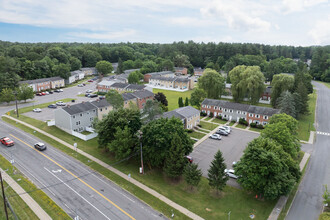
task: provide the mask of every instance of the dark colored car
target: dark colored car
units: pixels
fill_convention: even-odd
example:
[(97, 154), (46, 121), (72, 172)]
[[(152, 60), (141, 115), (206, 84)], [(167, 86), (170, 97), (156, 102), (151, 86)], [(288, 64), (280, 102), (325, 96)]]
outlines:
[(57, 108), (57, 105), (55, 104), (51, 104), (47, 107), (50, 108)]
[(42, 94), (40, 93), (36, 93), (37, 96), (42, 96)]
[(89, 97), (90, 98), (94, 98), (99, 96), (96, 94), (89, 94), (88, 98)]
[(93, 80), (91, 79), (89, 80), (87, 81), (89, 82), (93, 82)]
[(53, 91), (49, 91), (49, 94), (53, 94)]
[(46, 150), (47, 147), (42, 143), (38, 142), (40, 143), (36, 143), (34, 146), (37, 150), (41, 151)]
[(75, 102), (74, 98), (73, 100), (72, 98), (71, 102)]
[(228, 136), (228, 133), (222, 130), (218, 130), (217, 132), (216, 130), (216, 134), (225, 135), (223, 136)]
[(13, 146), (14, 145), (14, 141), (13, 141), (7, 137), (2, 137), (0, 140), (1, 143), (6, 146)]
[(99, 96), (99, 98), (100, 100), (105, 99), (105, 96)]
[(54, 92), (58, 93), (62, 92), (58, 89), (57, 88)]
[(86, 92), (85, 97), (89, 97), (90, 95), (91, 94), (87, 93)]

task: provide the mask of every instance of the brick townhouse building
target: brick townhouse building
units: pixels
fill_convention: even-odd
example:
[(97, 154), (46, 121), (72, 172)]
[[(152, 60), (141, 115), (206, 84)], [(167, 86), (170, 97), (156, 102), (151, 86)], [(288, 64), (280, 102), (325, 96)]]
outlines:
[(201, 111), (209, 115), (213, 112), (214, 117), (221, 116), (227, 120), (234, 121), (238, 122), (240, 118), (244, 118), (248, 123), (254, 123), (259, 124), (266, 125), (272, 115), (280, 113), (280, 110), (266, 107), (263, 107), (245, 104), (231, 102), (222, 100), (208, 99), (204, 99), (201, 105)]

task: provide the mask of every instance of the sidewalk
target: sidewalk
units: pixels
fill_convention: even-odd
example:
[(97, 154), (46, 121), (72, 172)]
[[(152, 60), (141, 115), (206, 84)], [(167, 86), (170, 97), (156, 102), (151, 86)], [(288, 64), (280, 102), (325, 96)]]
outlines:
[(16, 180), (13, 179), (5, 172), (0, 168), (0, 172), (2, 173), (3, 178), (7, 183), (23, 200), (38, 217), (39, 219), (46, 220), (50, 220), (52, 219), (39, 205), (19, 184), (14, 181)]
[[(185, 208), (178, 204), (170, 200), (166, 197), (160, 194), (154, 190), (139, 182), (131, 177), (112, 167), (104, 162), (93, 156), (88, 154), (83, 151), (77, 148), (77, 152), (91, 160), (106, 168), (128, 181), (147, 192), (164, 202), (175, 209), (181, 212), (192, 219), (196, 220), (200, 220), (204, 219), (194, 213)], [(22, 121), (16, 119), (7, 115), (3, 115), (3, 117), (6, 117), (11, 119), (33, 129), (38, 132), (45, 135), (62, 144), (74, 150), (74, 147), (66, 142), (54, 136), (35, 127), (29, 124)]]
[[(277, 220), (277, 219), (283, 208), (286, 204), (288, 199), (288, 196), (281, 196), (276, 204), (269, 217), (268, 216), (268, 220)], [(304, 156), (301, 161), (299, 165), (301, 171), (302, 171), (304, 167), (307, 162), (310, 155), (311, 154), (305, 153)], [(291, 208), (291, 202), (289, 210)]]

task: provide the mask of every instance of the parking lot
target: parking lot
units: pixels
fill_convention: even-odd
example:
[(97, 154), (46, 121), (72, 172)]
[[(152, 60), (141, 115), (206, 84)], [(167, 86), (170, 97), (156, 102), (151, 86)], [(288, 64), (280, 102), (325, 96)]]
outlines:
[[(215, 153), (219, 150), (222, 152), (226, 164), (228, 169), (232, 169), (232, 164), (234, 161), (238, 161), (243, 154), (243, 152), (247, 145), (247, 143), (258, 137), (260, 135), (257, 133), (251, 132), (238, 129), (232, 128), (232, 132), (227, 136), (222, 136), (222, 140), (216, 140), (208, 138), (200, 144), (194, 148), (193, 152), (189, 155), (193, 157), (194, 163), (198, 164), (199, 168), (203, 171), (203, 176), (207, 177), (207, 170), (209, 169), (211, 162), (214, 158)], [(231, 180), (227, 183), (231, 185), (237, 186), (236, 181)]]

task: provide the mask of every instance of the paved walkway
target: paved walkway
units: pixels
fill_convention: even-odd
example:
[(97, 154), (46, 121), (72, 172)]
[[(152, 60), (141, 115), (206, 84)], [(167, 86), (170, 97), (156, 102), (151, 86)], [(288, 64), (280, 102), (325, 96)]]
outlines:
[[(288, 196), (281, 196), (275, 206), (273, 210), (268, 218), (268, 220), (278, 220), (276, 219), (280, 216), (279, 215), (286, 204), (287, 202)], [(301, 161), (299, 165), (301, 172), (305, 166), (307, 162), (309, 157), (310, 157), (310, 154), (306, 153), (305, 152), (304, 156)], [(291, 204), (290, 203), (290, 208), (287, 210), (290, 210), (291, 206)]]
[(39, 219), (46, 220), (50, 220), (52, 219), (39, 205), (20, 185), (5, 172), (0, 168), (0, 172), (2, 173), (3, 178), (7, 183), (22, 199), (30, 208), (38, 217)]
[[(166, 197), (160, 194), (154, 190), (141, 183), (116, 169), (95, 157), (86, 153), (78, 148), (77, 152), (91, 160), (108, 169), (121, 177), (135, 185), (154, 196), (167, 204), (177, 210), (181, 212), (192, 219), (197, 220), (201, 220), (204, 219), (194, 213), (185, 208), (178, 204), (172, 201)], [(29, 124), (7, 115), (3, 115), (3, 117), (6, 117), (18, 122), (24, 125), (33, 129), (38, 132), (43, 134), (64, 145), (74, 150), (74, 147), (66, 142), (54, 136), (35, 127)], [(198, 143), (199, 141), (195, 142)]]

